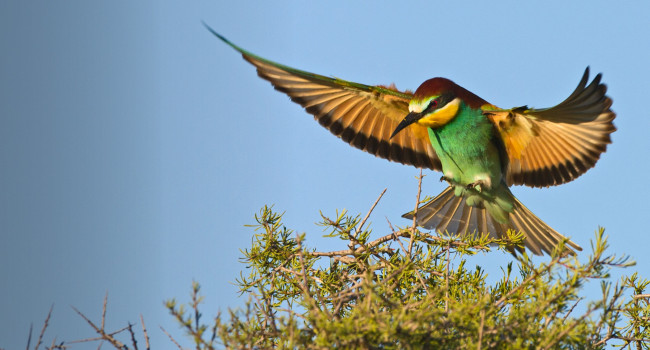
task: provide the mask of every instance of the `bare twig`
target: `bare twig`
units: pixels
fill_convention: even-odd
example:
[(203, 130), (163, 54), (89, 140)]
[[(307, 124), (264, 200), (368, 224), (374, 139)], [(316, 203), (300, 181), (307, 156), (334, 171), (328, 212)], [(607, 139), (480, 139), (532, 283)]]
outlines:
[(640, 294), (632, 296), (632, 298), (636, 299), (645, 298), (650, 298), (650, 294)]
[(56, 337), (52, 340), (50, 348), (50, 350), (55, 349), (63, 349), (63, 341), (58, 347), (56, 344)]
[(445, 312), (449, 311), (448, 307), (449, 301), (449, 275), (450, 253), (451, 247), (449, 244), (446, 249), (446, 258), (445, 279)]
[(31, 343), (32, 334), (33, 330), (33, 322), (30, 326), (28, 335), (28, 339), (27, 343), (26, 350), (29, 350)]
[[(114, 338), (111, 334), (107, 334), (104, 329), (97, 326), (89, 319), (82, 313), (77, 309), (74, 307), (72, 307), (74, 311), (78, 314), (100, 335), (101, 335), (101, 339), (107, 340), (108, 341), (114, 346), (117, 348), (123, 348), (125, 344), (123, 344)], [(114, 334), (118, 333), (117, 331), (116, 333), (112, 333)]]
[(149, 350), (150, 348), (149, 337), (147, 331), (142, 314), (140, 314), (141, 325), (142, 325), (144, 337), (145, 338), (146, 350)]
[[(214, 342), (217, 336), (217, 330), (219, 326), (219, 321), (221, 316), (221, 312), (219, 311), (214, 319), (214, 322), (211, 331), (212, 331), (212, 335), (210, 340), (210, 344), (212, 344), (214, 344)], [(212, 345), (210, 347), (210, 349), (213, 349)]]
[(411, 235), (409, 245), (408, 254), (410, 257), (414, 240), (414, 239), (416, 232), (417, 216), (418, 210), (420, 203), (421, 187), (423, 175), (422, 173), (422, 169), (420, 169), (420, 174), (418, 180), (418, 188), (415, 207), (413, 217), (412, 227), (411, 231)]
[[(95, 337), (82, 339), (70, 341), (66, 342), (69, 344), (85, 343), (95, 341), (99, 341), (103, 342), (105, 339), (101, 336), (97, 337)], [(99, 347), (101, 347), (102, 342)]]
[(104, 300), (103, 301), (102, 317), (101, 322), (101, 329), (104, 330), (105, 328), (105, 319), (107, 307), (108, 291), (106, 291)]
[(400, 235), (399, 237), (397, 233), (394, 229), (392, 225), (392, 224), (386, 216), (386, 220), (390, 228), (392, 233), (390, 235), (393, 240), (397, 241), (402, 249), (402, 251), (406, 252), (406, 249), (402, 243), (399, 239)]
[(387, 189), (385, 188), (381, 193), (369, 210), (366, 215), (361, 222), (357, 227), (355, 231), (355, 238), (358, 238), (363, 226), (367, 220), (378, 203), (385, 193)]
[(574, 308), (578, 305), (579, 302), (585, 298), (581, 297), (580, 297), (571, 308), (565, 315), (562, 321), (564, 323), (572, 312), (573, 312)]
[[(52, 304), (47, 316), (45, 320), (36, 345), (34, 349), (37, 350), (42, 343), (43, 338), (46, 330), (49, 324), (49, 320), (50, 320), (53, 309), (53, 304)], [(32, 330), (30, 325), (30, 340), (31, 338), (31, 334)], [(29, 344), (28, 342), (28, 346), (29, 348)]]
[[(378, 245), (388, 241), (396, 239), (398, 237), (412, 237), (411, 230), (406, 229), (398, 232), (393, 231), (393, 233), (383, 236), (373, 241), (354, 250), (349, 249), (329, 252), (308, 252), (309, 255), (314, 256), (326, 256), (330, 257), (345, 256), (349, 255), (354, 256), (364, 252), (368, 248), (373, 248)], [(420, 236), (423, 237), (422, 241), (432, 244), (435, 242), (443, 242), (453, 247), (467, 246), (467, 243), (458, 241), (452, 241), (420, 232)], [(484, 246), (474, 246), (478, 249)]]
[(183, 349), (177, 341), (161, 326), (160, 327), (161, 329), (169, 338), (178, 348), (178, 349), (183, 350)]
[(132, 343), (134, 348), (134, 350), (138, 350), (137, 343), (135, 336), (135, 334), (133, 331), (132, 326), (133, 326), (129, 321), (128, 326), (128, 330), (130, 334)]

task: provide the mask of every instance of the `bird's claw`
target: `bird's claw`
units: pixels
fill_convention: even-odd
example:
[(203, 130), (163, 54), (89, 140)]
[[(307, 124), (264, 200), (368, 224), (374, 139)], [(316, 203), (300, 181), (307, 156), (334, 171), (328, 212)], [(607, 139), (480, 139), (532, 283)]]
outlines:
[(441, 176), (440, 181), (441, 182), (446, 181), (449, 185), (454, 186), (458, 186), (458, 183), (453, 179), (446, 176)]
[(479, 180), (466, 185), (466, 189), (473, 189), (477, 191), (477, 192), (481, 192), (482, 191), (482, 187), (484, 184), (484, 182)]

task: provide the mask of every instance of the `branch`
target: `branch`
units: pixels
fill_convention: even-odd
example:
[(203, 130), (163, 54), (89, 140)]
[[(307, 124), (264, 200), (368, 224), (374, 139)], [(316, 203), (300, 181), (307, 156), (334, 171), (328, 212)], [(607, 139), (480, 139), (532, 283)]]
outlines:
[(422, 170), (421, 168), (420, 170), (420, 174), (418, 178), (418, 189), (416, 198), (416, 202), (414, 211), (413, 218), (411, 234), (408, 251), (408, 255), (410, 256), (412, 251), (412, 247), (414, 242), (415, 232), (416, 234), (417, 215), (420, 203), (421, 187), (423, 177)]
[[(110, 334), (106, 333), (104, 329), (97, 326), (81, 312), (72, 305), (73, 310), (78, 314), (93, 328), (94, 328), (97, 333), (101, 335), (101, 339), (109, 341), (115, 348), (121, 349), (125, 347), (125, 345), (117, 340)], [(91, 338), (87, 340), (79, 341), (80, 342), (91, 341)], [(92, 339), (93, 341), (97, 339)], [(112, 334), (119, 333), (117, 332)]]
[(355, 238), (358, 238), (359, 235), (363, 226), (376, 206), (387, 190), (387, 188), (385, 188), (381, 193), (369, 210), (366, 215), (361, 222), (359, 226), (358, 225), (355, 231)]

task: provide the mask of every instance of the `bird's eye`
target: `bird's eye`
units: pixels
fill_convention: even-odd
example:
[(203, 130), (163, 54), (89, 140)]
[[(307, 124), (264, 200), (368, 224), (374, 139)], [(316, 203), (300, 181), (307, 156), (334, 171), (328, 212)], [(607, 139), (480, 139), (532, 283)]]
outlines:
[(433, 99), (435, 100), (432, 100), (429, 104), (427, 108), (428, 110), (432, 110), (436, 108), (438, 106), (438, 102), (437, 99)]

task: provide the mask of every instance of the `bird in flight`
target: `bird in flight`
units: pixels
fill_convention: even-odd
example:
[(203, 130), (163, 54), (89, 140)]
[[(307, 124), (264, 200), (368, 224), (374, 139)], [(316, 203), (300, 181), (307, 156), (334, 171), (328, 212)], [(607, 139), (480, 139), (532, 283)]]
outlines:
[(206, 25), (210, 32), (240, 53), (244, 59), (256, 67), (258, 75), (306, 109), (321, 125), (348, 144), (379, 157), (416, 167), (441, 171), (449, 186), (442, 193), (413, 212), (402, 215), (412, 220), (415, 213), (417, 224), (423, 228), (456, 234), (479, 233), (495, 238), (504, 237), (509, 229), (524, 233), (524, 245), (536, 255), (551, 254), (561, 241), (565, 241), (568, 252), (582, 248), (547, 225), (516, 199), (509, 189), (510, 185), (525, 185), (533, 187), (549, 187), (572, 181), (594, 166), (611, 141), (610, 134), (616, 130), (613, 124), (615, 114), (610, 108), (612, 103), (599, 74), (589, 83), (589, 67), (572, 94), (555, 107), (534, 110), (526, 106), (502, 110), (448, 79), (437, 77), (425, 81), (414, 92), (397, 90), (394, 86), (370, 86), (299, 70), (257, 56), (235, 45)]

